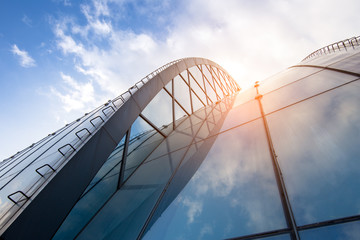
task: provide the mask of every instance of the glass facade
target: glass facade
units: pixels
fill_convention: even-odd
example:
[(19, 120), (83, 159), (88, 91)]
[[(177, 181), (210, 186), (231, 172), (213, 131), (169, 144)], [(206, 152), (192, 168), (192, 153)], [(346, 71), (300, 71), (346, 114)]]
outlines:
[[(166, 81), (162, 78), (163, 86), (134, 117), (106, 158), (96, 169), (62, 216), (56, 223), (50, 224), (47, 238), (58, 239), (265, 239), (359, 239), (360, 230), (360, 152), (359, 148), (360, 136), (360, 75), (358, 67), (360, 63), (359, 37), (342, 42), (342, 47), (334, 48), (332, 44), (310, 55), (298, 64), (262, 82), (256, 82), (253, 88), (241, 91), (229, 74), (216, 64), (199, 63), (195, 59), (193, 65), (180, 61), (175, 63), (178, 72)], [(20, 159), (2, 161), (0, 172), (4, 177), (0, 178), (2, 186), (11, 190), (1, 192), (1, 226), (5, 226), (2, 231), (4, 239), (11, 239), (16, 235), (8, 223), (12, 212), (16, 212), (29, 202), (26, 198), (32, 190), (21, 190), (10, 181), (11, 177), (29, 169), (23, 166), (38, 167)], [(103, 120), (103, 125), (117, 114), (115, 100), (102, 112), (110, 116), (108, 120), (103, 116), (94, 114), (93, 122)], [(50, 180), (58, 169), (56, 163), (61, 161), (49, 159), (55, 163), (41, 168), (42, 181)], [(64, 156), (73, 154), (71, 147), (79, 146), (75, 143), (64, 148)], [(79, 132), (85, 135), (94, 134), (89, 127)], [(4, 200), (13, 191), (14, 204)], [(35, 184), (25, 185), (25, 189), (34, 189), (39, 183), (38, 179)], [(136, 99), (136, 95), (130, 91), (129, 99)]]

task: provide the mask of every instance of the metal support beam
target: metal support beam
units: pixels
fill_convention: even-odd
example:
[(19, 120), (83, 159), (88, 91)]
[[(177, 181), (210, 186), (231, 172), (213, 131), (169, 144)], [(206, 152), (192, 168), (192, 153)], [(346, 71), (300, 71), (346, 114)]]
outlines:
[[(192, 98), (192, 89), (190, 84), (189, 73), (188, 68), (187, 70), (187, 74), (188, 82), (189, 92), (190, 100), (191, 108), (191, 112), (194, 113), (193, 103)], [(179, 74), (181, 77), (182, 78), (184, 79), (182, 76), (180, 75), (182, 74)], [(183, 81), (187, 82), (185, 80)]]
[[(196, 130), (197, 131), (192, 133), (192, 139), (181, 159), (177, 165), (175, 169), (172, 174), (168, 180), (156, 202), (153, 206), (151, 211), (146, 219), (146, 220), (136, 240), (140, 240), (143, 236), (153, 216), (158, 208), (161, 201), (165, 195), (170, 185), (176, 174), (179, 170), (181, 165), (191, 146), (194, 144), (196, 145), (196, 140), (198, 133), (199, 135), (200, 130), (207, 120), (210, 113), (209, 113), (201, 123), (201, 126)], [(209, 138), (202, 146), (202, 150), (198, 150), (198, 155), (193, 156), (195, 160), (196, 159), (204, 159), (207, 153), (207, 151), (203, 150), (205, 148), (209, 148), (209, 150), (211, 146), (214, 142), (216, 138)], [(213, 135), (219, 131), (221, 127), (227, 113), (223, 113), (223, 114), (222, 118), (218, 121), (217, 127), (212, 130), (212, 133), (209, 133), (210, 136)], [(212, 105), (211, 112), (216, 108), (216, 105)], [(209, 142), (210, 143), (209, 147), (207, 147)], [(203, 157), (200, 156), (203, 155)]]
[(210, 73), (212, 77), (213, 83), (216, 90), (216, 83), (222, 92), (224, 96), (225, 94), (223, 90), (219, 84), (216, 80), (216, 79), (213, 74), (212, 71), (212, 70), (211, 66), (207, 67), (209, 66), (205, 65)]
[(126, 133), (125, 141), (122, 156), (122, 161), (121, 163), (119, 175), (117, 189), (120, 189), (124, 181), (124, 174), (126, 165), (126, 161), (128, 153), (128, 148), (130, 139), (131, 127), (130, 127), (128, 131)]
[(275, 151), (266, 118), (262, 105), (261, 100), (262, 96), (258, 90), (258, 83), (256, 83), (255, 86), (257, 93), (256, 97), (255, 97), (258, 101), (261, 114), (269, 147), (271, 158), (274, 171), (276, 180), (278, 187), (283, 208), (288, 227), (291, 228), (291, 236), (293, 240), (299, 240), (300, 238), (298, 233), (294, 215), (292, 210), (286, 189), (282, 173), (279, 165), (277, 160), (277, 156)]
[(227, 93), (225, 93), (226, 90), (222, 85), (220, 77), (218, 76), (212, 66), (209, 66), (212, 72), (213, 78), (214, 76), (215, 82), (216, 82), (223, 93), (223, 95), (227, 95)]
[[(219, 79), (219, 83), (220, 82), (223, 87), (224, 85), (224, 89), (226, 89), (228, 95), (229, 93), (230, 95), (230, 91), (231, 92), (225, 78), (221, 72), (217, 67), (216, 69), (218, 74), (217, 74)], [(224, 81), (221, 81), (222, 80)]]
[(163, 88), (165, 91), (166, 92), (170, 95), (169, 96), (173, 98), (173, 99), (187, 115), (190, 116), (190, 112), (189, 114), (184, 107), (178, 102), (174, 96), (175, 95), (173, 95), (165, 88)]
[(160, 134), (165, 138), (166, 138), (166, 135), (163, 133), (162, 132), (160, 129), (159, 130), (155, 124), (154, 124), (148, 119), (143, 115), (140, 113), (139, 116), (140, 117), (146, 122)]
[(204, 92), (207, 98), (207, 103), (209, 106), (209, 100), (210, 100), (212, 104), (213, 102), (210, 97), (209, 97), (207, 93), (205, 80), (204, 76), (205, 77), (203, 72), (202, 70), (202, 66), (201, 64), (199, 68), (199, 65), (197, 65), (198, 68), (201, 73), (204, 87)]
[[(203, 71), (201, 68), (202, 73), (209, 85), (213, 90), (216, 95), (217, 100), (221, 99), (220, 98), (220, 97), (217, 93), (215, 84), (213, 87), (212, 84), (211, 85), (210, 81), (203, 72)], [(205, 64), (204, 66), (207, 68)]]
[(173, 128), (174, 130), (176, 128), (175, 119), (176, 121), (175, 116), (175, 106), (174, 91), (174, 79), (171, 80), (172, 90), (172, 114), (173, 124)]
[(229, 86), (229, 84), (226, 77), (225, 78), (226, 74), (225, 73), (218, 69), (217, 70), (219, 74), (222, 78), (225, 85), (227, 89), (229, 95), (232, 91), (231, 86), (230, 84)]
[[(190, 89), (193, 94), (199, 99), (204, 106), (206, 106), (205, 104), (201, 99), (191, 87), (189, 83), (189, 81), (187, 82), (184, 77), (180, 74), (180, 76)], [(189, 73), (187, 74), (188, 76), (188, 80), (191, 80), (189, 78)], [(192, 96), (191, 99), (192, 101)]]
[[(206, 97), (207, 102), (208, 104), (208, 98), (209, 98), (205, 91), (204, 90), (201, 86), (197, 81), (190, 71), (188, 69), (188, 72), (190, 75), (194, 80), (201, 90), (202, 90)], [(212, 103), (211, 99), (210, 100)], [(204, 102), (203, 104), (205, 105)]]
[[(204, 106), (206, 106), (206, 105), (195, 91), (191, 88), (190, 83), (190, 76), (192, 76), (191, 72), (188, 70), (187, 70), (189, 85), (191, 89), (191, 90), (195, 96), (199, 99)], [(194, 81), (199, 85), (199, 86), (201, 90), (201, 87), (197, 82), (195, 78), (193, 76)]]

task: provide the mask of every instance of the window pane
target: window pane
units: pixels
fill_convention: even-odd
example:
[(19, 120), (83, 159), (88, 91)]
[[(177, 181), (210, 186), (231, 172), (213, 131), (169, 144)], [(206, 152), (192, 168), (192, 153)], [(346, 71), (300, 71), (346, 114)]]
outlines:
[[(161, 90), (151, 101), (142, 112), (142, 114), (156, 126), (160, 129), (165, 126), (170, 125), (171, 128), (173, 126), (169, 123), (172, 123), (172, 98), (164, 91), (166, 90)], [(171, 89), (170, 92), (171, 94)]]
[(359, 64), (358, 65), (359, 61), (360, 55), (359, 53), (357, 53), (352, 56), (334, 64), (330, 65), (331, 68), (335, 68), (344, 70), (357, 73), (360, 73)]
[(291, 83), (320, 71), (322, 71), (322, 69), (307, 67), (301, 67), (297, 68), (292, 68), (285, 70), (278, 74), (265, 80), (260, 82), (259, 87), (259, 92), (264, 95), (265, 94), (269, 92), (273, 91), (290, 83)]
[[(178, 76), (174, 78), (174, 92), (175, 98), (190, 115), (191, 113), (191, 105), (190, 101), (189, 88), (188, 86), (181, 77)], [(182, 72), (182, 76), (183, 76), (186, 81), (187, 79), (186, 72)]]
[(153, 150), (163, 141), (164, 137), (161, 135), (149, 125), (139, 116), (134, 123), (131, 128), (131, 132), (129, 144), (127, 157), (125, 165), (124, 180), (128, 178)]
[(275, 113), (271, 114), (267, 118), (276, 153), (285, 179), (285, 183), (297, 224), (301, 225), (359, 214), (360, 191), (358, 191), (360, 184), (359, 174), (360, 170), (359, 158), (360, 154), (359, 144), (360, 140), (360, 97), (359, 93), (360, 87), (359, 83), (355, 82), (336, 89)]
[(115, 192), (117, 188), (124, 144), (125, 136), (98, 172), (69, 214), (57, 232), (53, 239), (74, 239), (79, 232), (90, 220), (96, 213)]
[(315, 95), (321, 92), (340, 85), (349, 81), (356, 79), (356, 77), (349, 75), (332, 71), (326, 70), (310, 76), (292, 84), (286, 86), (268, 94), (263, 95), (262, 102), (265, 113), (268, 113), (299, 101), (304, 99)]
[[(166, 148), (160, 147), (155, 150), (153, 155), (159, 156), (155, 158), (150, 156), (148, 161), (141, 165), (138, 169), (128, 180), (121, 189), (117, 191), (90, 223), (84, 231), (80, 234), (79, 239), (119, 239), (119, 235), (123, 239), (136, 239), (140, 231), (166, 184), (182, 158), (186, 152), (187, 147), (174, 152), (168, 153)], [(164, 141), (161, 145), (167, 144)]]
[(252, 100), (250, 101), (232, 108), (229, 112), (229, 113), (225, 121), (221, 130), (222, 131), (226, 130), (244, 123), (255, 119), (261, 117), (260, 112), (259, 104), (257, 100)]
[(205, 87), (207, 94), (212, 101), (215, 102), (217, 101), (217, 97), (215, 91), (215, 89), (213, 85), (212, 77), (208, 69), (205, 65), (202, 65), (202, 70), (204, 74)]
[(291, 240), (291, 238), (289, 234), (284, 234), (280, 235), (274, 236), (262, 238), (256, 238), (259, 240)]
[(317, 239), (338, 240), (344, 240), (342, 239), (351, 240), (358, 240), (360, 235), (360, 221), (355, 221), (357, 222), (353, 222), (324, 227), (317, 228), (303, 231), (300, 232), (301, 239), (308, 240)]
[[(144, 239), (195, 239), (199, 238), (208, 239), (220, 239), (245, 235), (277, 229), (286, 228), (286, 225), (269, 153), (263, 124), (261, 119), (243, 126), (219, 135), (200, 167), (185, 186), (181, 179), (189, 178), (188, 174), (198, 161), (203, 160), (192, 159), (182, 166), (176, 174), (158, 208), (160, 212), (156, 212)], [(200, 151), (193, 148), (195, 152)]]
[[(197, 67), (193, 67), (188, 71), (191, 73), (190, 78), (190, 84), (192, 88), (193, 89), (204, 104), (207, 105), (206, 94), (205, 96), (204, 89), (202, 75), (200, 71), (199, 71)], [(196, 98), (198, 97), (194, 96), (192, 97), (196, 97)]]

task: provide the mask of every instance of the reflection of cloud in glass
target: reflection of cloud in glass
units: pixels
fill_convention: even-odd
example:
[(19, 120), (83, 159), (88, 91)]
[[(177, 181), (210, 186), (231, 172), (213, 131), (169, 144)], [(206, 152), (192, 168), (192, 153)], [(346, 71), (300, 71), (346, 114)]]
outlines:
[(358, 208), (358, 203), (360, 199), (360, 194), (354, 190), (360, 183), (358, 176), (360, 169), (357, 159), (360, 154), (358, 146), (360, 131), (360, 117), (358, 113), (359, 105), (358, 86), (356, 82), (342, 87), (268, 116), (269, 125), (278, 159), (284, 175), (288, 193), (293, 206), (293, 210), (298, 224), (302, 225), (316, 221), (320, 221), (353, 215)]
[(201, 228), (200, 233), (199, 239), (203, 239), (206, 235), (211, 235), (213, 232), (212, 227), (209, 225), (207, 224), (205, 225)]
[[(248, 218), (246, 222), (249, 228), (258, 227), (266, 227), (269, 225), (268, 220), (264, 215), (271, 212), (268, 207), (272, 204), (264, 204), (263, 199), (259, 196), (264, 195), (273, 200), (277, 198), (278, 192), (275, 182), (268, 151), (260, 151), (260, 149), (266, 149), (266, 142), (262, 133), (256, 133), (257, 130), (251, 131), (254, 126), (246, 126), (254, 137), (255, 134), (257, 138), (250, 137), (248, 134), (240, 131), (222, 136), (219, 136), (218, 145), (215, 145), (208, 157), (208, 162), (202, 166), (194, 177), (195, 194), (199, 198), (221, 198), (229, 204), (234, 209), (240, 209), (245, 212)], [(256, 190), (255, 188), (261, 189), (261, 191)], [(251, 148), (253, 152), (249, 152)]]
[[(244, 235), (286, 227), (281, 204), (268, 149), (264, 128), (261, 121), (257, 120), (253, 122), (219, 135), (210, 151), (198, 170), (178, 196), (166, 209), (152, 226), (146, 235), (144, 239), (161, 239), (172, 238), (176, 239), (180, 236), (190, 239), (226, 238)], [(237, 118), (234, 114), (227, 117)]]
[(307, 240), (318, 239), (323, 239), (342, 240), (344, 239), (349, 240), (358, 240), (360, 235), (360, 224), (359, 220), (354, 222), (344, 223), (342, 224), (338, 224), (312, 229), (301, 231), (300, 234), (301, 239)]
[(202, 210), (202, 203), (198, 201), (194, 201), (189, 198), (184, 198), (182, 202), (184, 206), (186, 206), (188, 209), (187, 213), (188, 219), (188, 224), (190, 224), (195, 221), (194, 220), (195, 217), (201, 214)]
[(359, 238), (360, 234), (360, 227), (358, 222), (357, 225), (353, 224), (354, 225), (349, 225), (346, 229), (345, 227), (343, 232), (344, 233), (345, 239), (351, 240), (355, 240)]

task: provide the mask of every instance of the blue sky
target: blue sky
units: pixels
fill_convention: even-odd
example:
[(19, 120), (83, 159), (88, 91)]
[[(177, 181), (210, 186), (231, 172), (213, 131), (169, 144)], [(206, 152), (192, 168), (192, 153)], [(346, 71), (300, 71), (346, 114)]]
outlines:
[(98, 0), (80, 1), (68, 0), (10, 1), (0, 0), (0, 155), (0, 159), (6, 158), (66, 124), (79, 116), (121, 93), (154, 69), (175, 59), (192, 56), (209, 58), (223, 66), (244, 87), (250, 86), (254, 81), (261, 80), (298, 62), (309, 53), (327, 44), (350, 37), (358, 35), (360, 1), (353, 0), (334, 1), (316, 0), (293, 1), (277, 0), (228, 0), (224, 1), (206, 0), (142, 0)]

